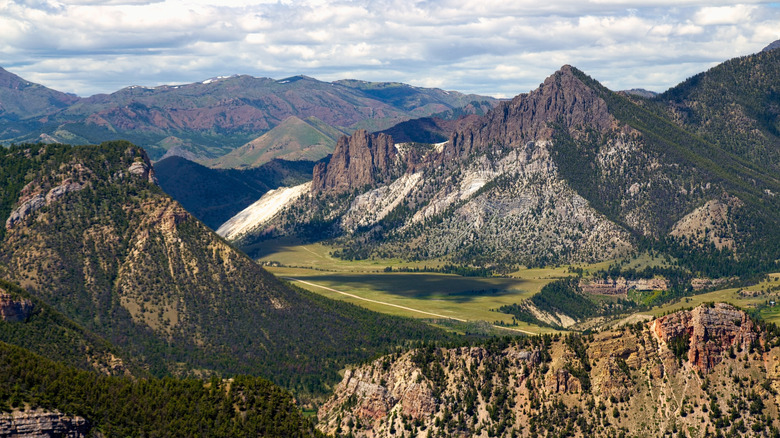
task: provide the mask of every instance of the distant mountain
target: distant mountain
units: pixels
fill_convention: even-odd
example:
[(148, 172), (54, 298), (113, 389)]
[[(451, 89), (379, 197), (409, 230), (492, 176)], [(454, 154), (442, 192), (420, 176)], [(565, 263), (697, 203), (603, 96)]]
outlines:
[(241, 373), (265, 376), (303, 396), (323, 393), (347, 363), (361, 361), (412, 339), (446, 339), (447, 335), (420, 322), (375, 314), (359, 307), (327, 299), (284, 284), (209, 230), (157, 187), (154, 172), (145, 151), (127, 142), (110, 142), (98, 146), (16, 145), (0, 156), (0, 217), (4, 225), (0, 239), (0, 275), (23, 286), (32, 296), (121, 348), (147, 366), (152, 375), (232, 375)]
[(774, 50), (780, 48), (780, 40), (778, 40), (771, 43), (763, 49), (761, 50), (764, 51), (769, 51)]
[(428, 143), (430, 144), (443, 142), (448, 140), (451, 133), (460, 128), (461, 128), (479, 118), (476, 113), (456, 119), (444, 119), (437, 117), (427, 117), (409, 120), (398, 124), (394, 126), (381, 131), (380, 132), (391, 136), (395, 142), (402, 143)]
[(623, 91), (625, 93), (631, 95), (647, 98), (652, 98), (658, 95), (659, 93), (644, 89), (640, 88), (636, 88), (632, 89)]
[(298, 185), (311, 179), (314, 161), (289, 161), (275, 159), (255, 168), (243, 170), (209, 168), (181, 157), (171, 156), (154, 164), (155, 173), (160, 185), (165, 192), (182, 204), (185, 209), (208, 226), (215, 230), (226, 221), (270, 190), (283, 186)]
[[(366, 128), (374, 130), (384, 129), (404, 120), (430, 115), (470, 105), (492, 107), (497, 101), (492, 98), (417, 87), (396, 83), (375, 83), (359, 81), (324, 82), (305, 76), (297, 76), (279, 80), (241, 76), (221, 77), (187, 85), (148, 87), (132, 86), (110, 94), (103, 94), (81, 99), (31, 84), (5, 71), (0, 82), (0, 93), (5, 111), (0, 114), (0, 142), (5, 143), (30, 141), (94, 143), (117, 139), (128, 139), (144, 147), (155, 161), (170, 152), (192, 159), (205, 160), (220, 157), (262, 135), (292, 116), (304, 120), (313, 117), (338, 131)], [(314, 122), (313, 126), (327, 137), (333, 136)], [(323, 154), (321, 147), (315, 154)]]
[[(574, 67), (566, 66), (545, 80), (538, 89), (502, 103), (482, 117), (457, 130), (442, 144), (397, 143), (387, 135), (361, 132), (339, 142), (329, 163), (315, 166), (310, 196), (301, 197), (275, 218), (267, 218), (233, 239), (240, 245), (282, 234), (332, 239), (343, 248), (336, 255), (348, 258), (379, 256), (417, 259), (444, 258), (457, 263), (487, 266), (542, 265), (553, 263), (593, 262), (615, 258), (649, 247), (671, 254), (699, 275), (728, 276), (779, 269), (780, 253), (780, 180), (776, 163), (774, 88), (780, 73), (776, 50), (730, 61), (654, 99), (639, 99), (629, 94), (612, 92)], [(711, 119), (720, 123), (699, 123)]]
[(332, 153), (338, 138), (345, 134), (314, 117), (303, 120), (295, 116), (290, 116), (272, 129), (256, 139), (229, 153), (216, 159), (204, 162), (211, 167), (220, 168), (248, 168), (257, 167), (274, 159), (293, 160), (318, 160)]
[[(0, 119), (4, 122), (13, 122), (28, 118), (41, 116), (55, 112), (74, 104), (81, 99), (76, 96), (59, 92), (25, 80), (14, 74), (0, 68)], [(4, 137), (12, 133), (6, 129), (0, 130)]]

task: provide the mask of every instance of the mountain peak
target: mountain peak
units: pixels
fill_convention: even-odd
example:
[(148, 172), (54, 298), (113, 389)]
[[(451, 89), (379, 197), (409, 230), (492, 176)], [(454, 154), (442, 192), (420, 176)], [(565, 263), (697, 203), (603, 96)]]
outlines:
[(771, 43), (762, 50), (762, 52), (766, 52), (780, 48), (780, 40), (777, 40)]

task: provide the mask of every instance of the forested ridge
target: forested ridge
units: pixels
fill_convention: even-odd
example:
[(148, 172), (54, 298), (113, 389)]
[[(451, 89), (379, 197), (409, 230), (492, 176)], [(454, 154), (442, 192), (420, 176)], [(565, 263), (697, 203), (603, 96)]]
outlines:
[(196, 379), (152, 378), (137, 379), (102, 375), (97, 373), (76, 369), (31, 353), (21, 348), (0, 342), (0, 411), (41, 408), (84, 417), (93, 434), (99, 433), (108, 436), (159, 436), (182, 437), (204, 436), (219, 437), (296, 437), (321, 436), (303, 416), (290, 394), (266, 380), (258, 377), (238, 376), (228, 381), (214, 377), (206, 382)]
[(224, 241), (189, 214), (143, 174), (130, 174), (130, 168), (151, 170), (143, 150), (126, 142), (112, 142), (97, 146), (21, 145), (8, 149), (2, 160), (21, 173), (12, 176), (16, 189), (3, 192), (6, 213), (18, 206), (20, 193), (46, 193), (66, 180), (79, 180), (84, 187), (47, 204), (10, 228), (0, 246), (0, 266), (4, 266), (9, 280), (21, 284), (30, 293), (85, 328), (106, 339), (146, 365), (151, 375), (221, 375), (250, 374), (264, 376), (300, 395), (318, 396), (339, 378), (338, 373), (346, 364), (359, 362), (389, 351), (414, 339), (446, 339), (452, 336), (418, 321), (377, 314), (351, 304), (329, 300), (281, 282)]

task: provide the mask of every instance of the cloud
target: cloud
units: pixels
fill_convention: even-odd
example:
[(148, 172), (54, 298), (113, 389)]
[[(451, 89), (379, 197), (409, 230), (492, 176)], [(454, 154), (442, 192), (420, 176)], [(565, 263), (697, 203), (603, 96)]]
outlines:
[(573, 64), (613, 89), (643, 87), (661, 91), (697, 72), (729, 58), (757, 51), (780, 36), (780, 8), (758, 1), (734, 5), (724, 1), (650, 0), (567, 0), (543, 2), (528, 0), (313, 0), (222, 1), (204, 0), (0, 0), (0, 65), (21, 76), (56, 89), (84, 95), (113, 91), (128, 85), (153, 85), (193, 82), (216, 76), (238, 73), (281, 78), (301, 73), (329, 81), (349, 77), (368, 80), (396, 81), (508, 97), (532, 89), (563, 64)]

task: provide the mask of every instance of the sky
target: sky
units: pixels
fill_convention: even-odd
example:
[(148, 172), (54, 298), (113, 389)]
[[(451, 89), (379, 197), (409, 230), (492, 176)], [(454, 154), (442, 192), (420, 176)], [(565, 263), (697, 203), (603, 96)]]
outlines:
[(535, 89), (544, 79), (565, 64), (574, 65), (613, 90), (641, 88), (662, 92), (685, 79), (733, 57), (754, 53), (780, 37), (780, 2), (727, 3), (716, 0), (591, 0), (428, 0), (277, 0), (273, 1), (213, 0), (0, 0), (0, 66), (26, 79), (62, 91), (84, 96), (112, 92), (131, 85), (151, 86), (197, 82), (213, 77), (240, 74), (279, 79), (300, 74), (328, 81), (347, 78), (374, 81), (393, 81), (499, 97), (509, 97)]

